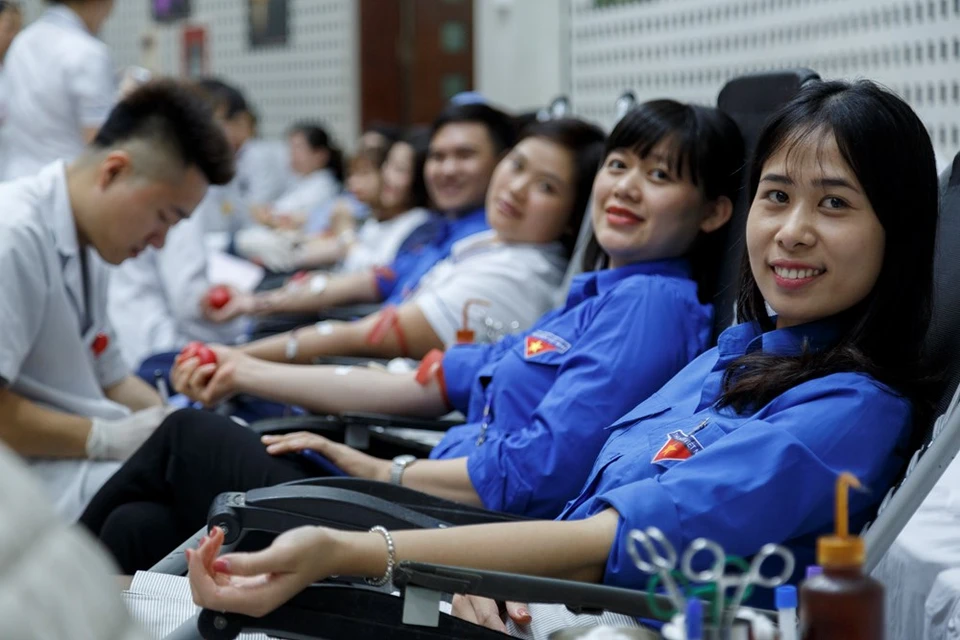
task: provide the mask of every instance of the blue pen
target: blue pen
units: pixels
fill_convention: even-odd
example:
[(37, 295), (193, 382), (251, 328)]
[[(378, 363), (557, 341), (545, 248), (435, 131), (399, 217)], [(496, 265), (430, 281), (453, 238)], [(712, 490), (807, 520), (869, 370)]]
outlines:
[(695, 597), (689, 599), (686, 604), (685, 617), (685, 640), (703, 640), (703, 606), (701, 601)]
[(300, 455), (326, 471), (333, 476), (347, 476), (348, 474), (338, 467), (327, 458), (313, 449), (305, 449), (300, 451)]

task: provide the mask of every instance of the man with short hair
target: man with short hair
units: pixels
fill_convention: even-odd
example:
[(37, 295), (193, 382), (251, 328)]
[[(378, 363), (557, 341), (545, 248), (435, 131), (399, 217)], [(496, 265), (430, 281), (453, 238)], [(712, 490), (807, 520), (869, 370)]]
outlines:
[(88, 148), (72, 162), (56, 161), (33, 176), (0, 185), (0, 351), (0, 440), (26, 458), (51, 493), (59, 513), (74, 520), (97, 489), (152, 432), (167, 413), (156, 391), (130, 373), (121, 358), (106, 311), (108, 264), (117, 265), (150, 246), (161, 248), (171, 226), (190, 215), (211, 185), (228, 183), (234, 174), (232, 152), (204, 100), (192, 89), (172, 81), (159, 81), (137, 88), (113, 109)]
[[(135, 369), (144, 364), (140, 374), (150, 381), (158, 367), (148, 357), (156, 353), (178, 351), (191, 341), (233, 344), (243, 334), (245, 324), (241, 319), (231, 323), (213, 323), (205, 317), (205, 297), (212, 284), (208, 278), (208, 264), (211, 253), (205, 238), (208, 232), (240, 229), (250, 221), (242, 190), (239, 172), (228, 185), (211, 187), (190, 218), (171, 231), (162, 250), (149, 247), (135, 259), (128, 260), (113, 271), (109, 289), (108, 312), (126, 363)], [(246, 139), (246, 98), (235, 88), (217, 79), (204, 79), (196, 84), (206, 98), (236, 158)]]

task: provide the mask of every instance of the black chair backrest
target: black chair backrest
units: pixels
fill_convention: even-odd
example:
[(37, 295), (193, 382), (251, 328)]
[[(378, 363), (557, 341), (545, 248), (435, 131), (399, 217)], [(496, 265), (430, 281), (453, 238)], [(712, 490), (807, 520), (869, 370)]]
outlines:
[(927, 356), (942, 375), (942, 387), (935, 414), (940, 415), (945, 411), (960, 380), (960, 289), (957, 285), (960, 280), (960, 152), (954, 160), (941, 197), (935, 269), (933, 313), (925, 351)]
[(924, 433), (918, 434), (921, 445), (911, 458), (904, 473), (887, 492), (878, 510), (876, 518), (865, 527), (868, 555), (866, 569), (871, 572), (941, 476), (944, 470), (960, 449), (960, 417), (955, 408), (952, 414), (946, 414), (960, 381), (960, 287), (956, 286), (960, 279), (960, 154), (958, 154), (941, 193), (935, 260), (933, 313), (924, 351), (938, 374), (940, 383), (933, 417), (925, 424), (915, 425)]
[[(819, 76), (813, 71), (806, 68), (745, 75), (730, 80), (722, 89), (718, 97), (718, 108), (731, 117), (738, 125), (743, 135), (748, 156), (748, 166), (759, 134), (766, 120), (780, 107), (793, 98), (803, 85), (809, 82), (819, 80)], [(738, 277), (744, 244), (743, 240), (746, 218), (749, 206), (745, 187), (739, 195), (728, 227), (726, 245), (720, 268), (720, 273), (714, 298), (715, 312), (714, 336), (718, 335), (734, 322), (734, 309), (738, 287)], [(744, 186), (748, 177), (744, 174)]]

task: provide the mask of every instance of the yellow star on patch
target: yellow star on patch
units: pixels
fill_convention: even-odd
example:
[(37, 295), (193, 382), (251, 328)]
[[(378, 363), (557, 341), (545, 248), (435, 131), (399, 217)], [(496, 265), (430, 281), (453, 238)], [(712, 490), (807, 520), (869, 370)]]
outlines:
[(539, 340), (531, 343), (529, 350), (530, 352), (535, 354), (543, 349), (543, 343)]

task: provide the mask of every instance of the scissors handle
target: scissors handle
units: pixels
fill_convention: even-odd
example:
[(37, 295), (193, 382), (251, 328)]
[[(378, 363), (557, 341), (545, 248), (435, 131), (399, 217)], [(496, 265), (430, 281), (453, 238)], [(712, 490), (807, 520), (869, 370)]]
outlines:
[[(746, 581), (767, 588), (774, 588), (787, 582), (793, 574), (795, 566), (795, 558), (790, 550), (780, 545), (771, 543), (764, 546), (752, 561)], [(763, 573), (763, 565), (770, 558), (776, 556), (783, 560), (783, 568), (778, 574), (768, 575)]]
[[(681, 570), (686, 578), (693, 582), (700, 583), (715, 583), (721, 581), (725, 575), (726, 555), (724, 550), (717, 542), (704, 538), (698, 538), (693, 541), (685, 551), (681, 560)], [(702, 552), (707, 552), (713, 557), (709, 567), (702, 571), (695, 571), (693, 567), (693, 559)]]
[[(650, 526), (646, 531), (634, 530), (629, 531), (629, 543), (626, 550), (637, 568), (644, 573), (654, 574), (663, 571), (672, 571), (677, 565), (677, 555), (674, 547), (660, 530)], [(640, 546), (644, 549), (649, 559), (644, 558), (640, 551)], [(660, 544), (660, 550), (656, 545)]]

